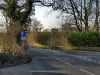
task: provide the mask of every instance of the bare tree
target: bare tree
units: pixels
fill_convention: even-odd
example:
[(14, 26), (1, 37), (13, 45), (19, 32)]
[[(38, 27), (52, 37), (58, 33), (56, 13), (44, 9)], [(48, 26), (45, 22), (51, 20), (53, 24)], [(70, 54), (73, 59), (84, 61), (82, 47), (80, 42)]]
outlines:
[(42, 24), (36, 19), (33, 19), (31, 27), (32, 27), (32, 31), (35, 32), (41, 32), (43, 28)]
[(94, 0), (56, 0), (58, 1), (54, 1), (54, 6), (53, 7), (56, 11), (56, 9), (60, 9), (61, 11), (66, 13), (69, 14), (73, 15), (74, 19), (75, 19), (75, 23), (78, 30), (78, 31), (82, 31), (82, 26), (85, 25), (85, 31), (89, 31), (89, 27), (90, 17), (92, 15), (92, 11), (91, 11), (93, 3)]

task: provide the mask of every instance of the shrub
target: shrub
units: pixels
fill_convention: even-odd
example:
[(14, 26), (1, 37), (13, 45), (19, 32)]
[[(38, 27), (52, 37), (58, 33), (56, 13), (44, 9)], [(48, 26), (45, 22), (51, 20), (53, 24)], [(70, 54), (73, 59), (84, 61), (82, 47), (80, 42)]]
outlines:
[(31, 62), (32, 59), (30, 54), (29, 56), (29, 53), (27, 53), (24, 55), (18, 54), (20, 55), (13, 55), (7, 52), (7, 54), (5, 51), (4, 53), (0, 53), (0, 68), (3, 67), (13, 66), (16, 65), (23, 64)]
[(61, 36), (62, 36), (60, 32), (39, 32), (35, 35), (35, 39), (38, 43), (48, 46), (50, 48), (55, 49), (59, 49), (59, 48), (61, 44), (59, 43), (61, 43), (60, 39), (61, 41)]
[(68, 43), (69, 43), (74, 46), (81, 47), (100, 47), (100, 33), (94, 32), (76, 32), (74, 33), (70, 33), (67, 38), (68, 39)]

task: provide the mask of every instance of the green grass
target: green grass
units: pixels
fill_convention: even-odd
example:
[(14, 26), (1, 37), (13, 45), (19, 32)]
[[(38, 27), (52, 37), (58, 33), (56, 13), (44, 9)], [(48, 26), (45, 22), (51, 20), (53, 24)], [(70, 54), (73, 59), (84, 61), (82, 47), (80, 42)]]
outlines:
[(40, 47), (43, 48), (48, 46), (41, 44), (37, 42), (33, 42), (32, 45), (33, 46)]

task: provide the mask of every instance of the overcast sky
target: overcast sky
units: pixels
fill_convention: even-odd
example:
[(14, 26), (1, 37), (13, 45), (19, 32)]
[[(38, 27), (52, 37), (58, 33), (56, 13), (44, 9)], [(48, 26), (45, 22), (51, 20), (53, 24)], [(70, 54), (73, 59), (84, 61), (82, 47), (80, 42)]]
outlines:
[(36, 6), (35, 9), (35, 16), (33, 17), (37, 18), (37, 21), (38, 19), (45, 28), (59, 27), (60, 23), (64, 20), (66, 19), (61, 16), (58, 16), (62, 14), (61, 13), (60, 11), (53, 11), (52, 7), (46, 7)]

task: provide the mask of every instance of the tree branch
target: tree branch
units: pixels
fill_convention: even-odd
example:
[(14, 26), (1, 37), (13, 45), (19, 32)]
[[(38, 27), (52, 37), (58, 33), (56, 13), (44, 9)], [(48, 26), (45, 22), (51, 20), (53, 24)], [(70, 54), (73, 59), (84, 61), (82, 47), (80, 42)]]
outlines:
[(2, 6), (0, 6), (1, 11), (2, 10), (6, 10), (7, 9)]
[(35, 3), (40, 3), (44, 6), (51, 7), (49, 6), (54, 6), (54, 3), (52, 3), (46, 4), (39, 0), (36, 0)]

